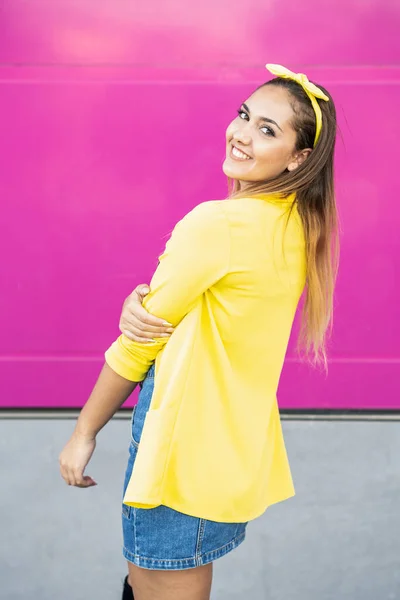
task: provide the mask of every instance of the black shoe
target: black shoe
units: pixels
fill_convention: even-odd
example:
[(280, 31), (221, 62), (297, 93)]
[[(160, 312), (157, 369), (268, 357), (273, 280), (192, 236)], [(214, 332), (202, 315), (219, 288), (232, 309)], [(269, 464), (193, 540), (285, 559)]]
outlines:
[(129, 585), (128, 580), (128, 576), (126, 576), (124, 581), (124, 585), (123, 590), (122, 600), (134, 600), (133, 591), (131, 586)]

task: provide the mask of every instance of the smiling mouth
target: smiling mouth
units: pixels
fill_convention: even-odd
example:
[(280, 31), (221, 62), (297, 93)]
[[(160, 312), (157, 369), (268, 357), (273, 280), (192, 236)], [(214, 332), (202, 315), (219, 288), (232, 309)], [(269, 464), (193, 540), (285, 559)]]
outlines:
[(232, 144), (230, 154), (231, 158), (236, 159), (234, 160), (242, 161), (251, 160), (251, 157), (246, 154), (234, 146)]

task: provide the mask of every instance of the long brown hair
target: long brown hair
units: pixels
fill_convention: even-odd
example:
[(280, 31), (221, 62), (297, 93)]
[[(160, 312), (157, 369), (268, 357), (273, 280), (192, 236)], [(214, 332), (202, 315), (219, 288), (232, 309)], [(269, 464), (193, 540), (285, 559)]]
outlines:
[[(318, 100), (322, 113), (322, 130), (316, 146), (302, 164), (292, 171), (285, 171), (275, 178), (265, 181), (251, 183), (242, 191), (238, 181), (229, 180), (230, 197), (246, 197), (259, 194), (279, 194), (285, 197), (292, 193), (296, 193), (296, 203), (303, 225), (306, 244), (307, 273), (306, 280), (305, 298), (302, 310), (301, 327), (298, 342), (298, 350), (303, 352), (313, 364), (322, 363), (327, 368), (326, 349), (326, 339), (332, 328), (333, 306), (333, 297), (339, 258), (338, 218), (335, 200), (333, 174), (334, 152), (336, 136), (336, 113), (334, 103), (329, 93), (322, 86), (318, 86), (329, 98), (329, 102)], [(316, 126), (315, 114), (309, 99), (300, 85), (293, 80), (276, 78), (261, 85), (279, 86), (286, 89), (289, 95), (294, 113), (293, 126), (297, 134), (296, 151), (313, 148)]]

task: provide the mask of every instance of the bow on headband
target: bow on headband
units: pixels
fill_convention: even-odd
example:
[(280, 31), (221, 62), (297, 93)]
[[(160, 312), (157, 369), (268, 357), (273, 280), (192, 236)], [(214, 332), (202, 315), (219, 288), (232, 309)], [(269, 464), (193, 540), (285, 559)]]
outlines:
[(322, 92), (322, 90), (309, 81), (307, 76), (301, 72), (297, 74), (282, 66), (274, 64), (267, 64), (266, 66), (267, 70), (278, 77), (294, 80), (301, 86), (309, 98), (315, 113), (316, 119), (316, 132), (314, 142), (314, 148), (317, 143), (322, 129), (322, 114), (321, 109), (316, 99), (317, 98), (325, 101), (329, 101), (328, 96)]

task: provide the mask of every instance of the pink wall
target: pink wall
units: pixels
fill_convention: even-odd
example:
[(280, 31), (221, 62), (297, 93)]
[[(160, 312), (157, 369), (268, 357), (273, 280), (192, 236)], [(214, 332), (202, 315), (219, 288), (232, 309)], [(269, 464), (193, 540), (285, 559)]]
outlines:
[(342, 223), (342, 261), (337, 291), (335, 327), (328, 378), (298, 363), (291, 350), (281, 381), (280, 406), (286, 408), (400, 408), (399, 308), (400, 264), (398, 177), (399, 44), (400, 4), (391, 0), (361, 2), (309, 0), (306, 4), (289, 0), (250, 0), (246, 3), (209, 0), (198, 4), (184, 0), (133, 2), (126, 0), (4, 0), (0, 12), (0, 133), (2, 220), (0, 398), (1, 406), (79, 406), (86, 400), (103, 360), (103, 352), (118, 334), (118, 320), (122, 301), (138, 282), (148, 281), (168, 233), (177, 219), (200, 201), (224, 197), (226, 190), (221, 168), (224, 152), (224, 130), (240, 102), (266, 77), (264, 62), (277, 62), (304, 72), (330, 89), (336, 101), (343, 140), (338, 142), (337, 184)]

